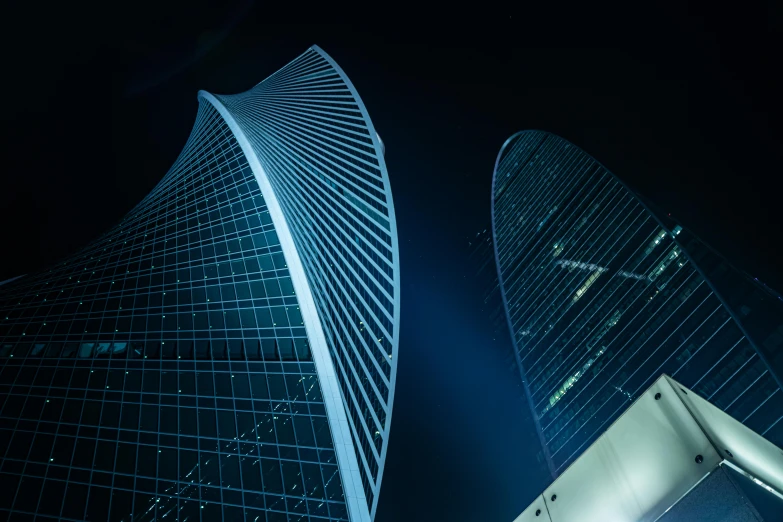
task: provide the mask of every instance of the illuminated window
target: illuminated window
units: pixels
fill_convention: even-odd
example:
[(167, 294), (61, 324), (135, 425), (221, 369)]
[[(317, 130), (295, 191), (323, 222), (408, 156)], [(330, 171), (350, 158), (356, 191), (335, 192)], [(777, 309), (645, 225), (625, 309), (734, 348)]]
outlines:
[(578, 301), (586, 292), (599, 276), (601, 275), (602, 271), (597, 269), (588, 279), (577, 291), (573, 298), (573, 302)]

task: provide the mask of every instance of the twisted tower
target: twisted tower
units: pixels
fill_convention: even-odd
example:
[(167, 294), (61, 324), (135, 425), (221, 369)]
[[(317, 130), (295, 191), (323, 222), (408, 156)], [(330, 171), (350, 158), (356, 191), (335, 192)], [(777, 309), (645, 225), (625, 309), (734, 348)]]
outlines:
[(0, 285), (0, 395), (6, 397), (0, 413), (0, 454), (4, 453), (1, 510), (73, 520), (253, 520), (370, 521), (374, 515), (384, 466), (394, 393), (399, 325), (399, 262), (395, 218), (382, 143), (356, 90), (339, 66), (315, 46), (247, 92), (226, 97), (200, 92), (197, 120), (182, 153), (157, 187), (114, 228), (75, 256), (44, 272)]

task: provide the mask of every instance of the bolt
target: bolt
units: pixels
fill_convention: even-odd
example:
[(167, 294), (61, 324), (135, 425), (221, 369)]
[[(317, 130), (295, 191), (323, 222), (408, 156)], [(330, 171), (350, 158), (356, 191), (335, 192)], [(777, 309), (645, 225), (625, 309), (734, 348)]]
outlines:
[(551, 497), (551, 501), (555, 502), (554, 501), (556, 500), (557, 496), (558, 495), (554, 494)]
[(659, 401), (661, 397), (661, 393), (656, 393), (654, 397), (657, 402), (658, 399)]
[(695, 461), (697, 464), (701, 464), (703, 462), (703, 458), (700, 454), (695, 457)]
[(541, 512), (540, 508), (539, 510), (538, 508), (535, 513), (535, 516), (540, 516)]

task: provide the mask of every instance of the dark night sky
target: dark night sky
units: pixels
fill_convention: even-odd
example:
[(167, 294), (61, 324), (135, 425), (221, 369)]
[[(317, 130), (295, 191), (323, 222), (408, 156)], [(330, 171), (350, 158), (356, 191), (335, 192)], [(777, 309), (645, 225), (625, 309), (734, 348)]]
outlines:
[(509, 134), (529, 127), (551, 131), (577, 144), (753, 275), (783, 291), (776, 253), (780, 237), (781, 110), (778, 54), (783, 18), (779, 4), (746, 1), (722, 11), (682, 1), (641, 11), (617, 7), (576, 11), (566, 3), (493, 14), (464, 12), (460, 21), (439, 17), (415, 27), (383, 17), (422, 13), (367, 13), (368, 22), (317, 26), (273, 25), (271, 21), (300, 19), (302, 13), (273, 13), (264, 6), (225, 1), (213, 4), (161, 2), (122, 12), (31, 3), (3, 13), (11, 28), (3, 33), (2, 183), (0, 187), (0, 222), (3, 226), (1, 279), (38, 270), (72, 253), (117, 222), (161, 179), (185, 142), (196, 113), (196, 90), (233, 94), (249, 88), (314, 44), (320, 45), (351, 77), (384, 141), (397, 216), (402, 270), (402, 328), (398, 377), (389, 453), (377, 520), (511, 521), (542, 487), (535, 470), (536, 441), (517, 377), (504, 361), (508, 338), (493, 339), (492, 326), (479, 301), (486, 282), (472, 279), (466, 239), (488, 225), (491, 174), (497, 152)]

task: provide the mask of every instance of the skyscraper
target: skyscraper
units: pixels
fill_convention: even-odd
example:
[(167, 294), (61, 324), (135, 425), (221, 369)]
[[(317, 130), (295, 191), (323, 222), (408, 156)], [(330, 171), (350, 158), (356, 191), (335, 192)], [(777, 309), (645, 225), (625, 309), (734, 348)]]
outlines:
[(526, 131), (514, 135), (500, 148), (493, 179), (492, 210), (496, 262), (508, 321), (528, 399), (552, 476), (558, 475), (617, 418), (636, 397), (664, 371), (778, 446), (783, 445), (783, 302), (777, 294), (738, 271), (686, 229), (657, 213), (594, 159), (562, 138), (541, 131)]
[(160, 183), (113, 229), (71, 258), (41, 273), (11, 280), (0, 286), (0, 449), (2, 453), (0, 518), (53, 520), (130, 521), (142, 520), (369, 521), (374, 516), (384, 466), (394, 391), (399, 320), (399, 262), (394, 211), (381, 141), (356, 90), (340, 67), (319, 48), (313, 47), (246, 93), (224, 97), (200, 91), (197, 120), (182, 153)]

